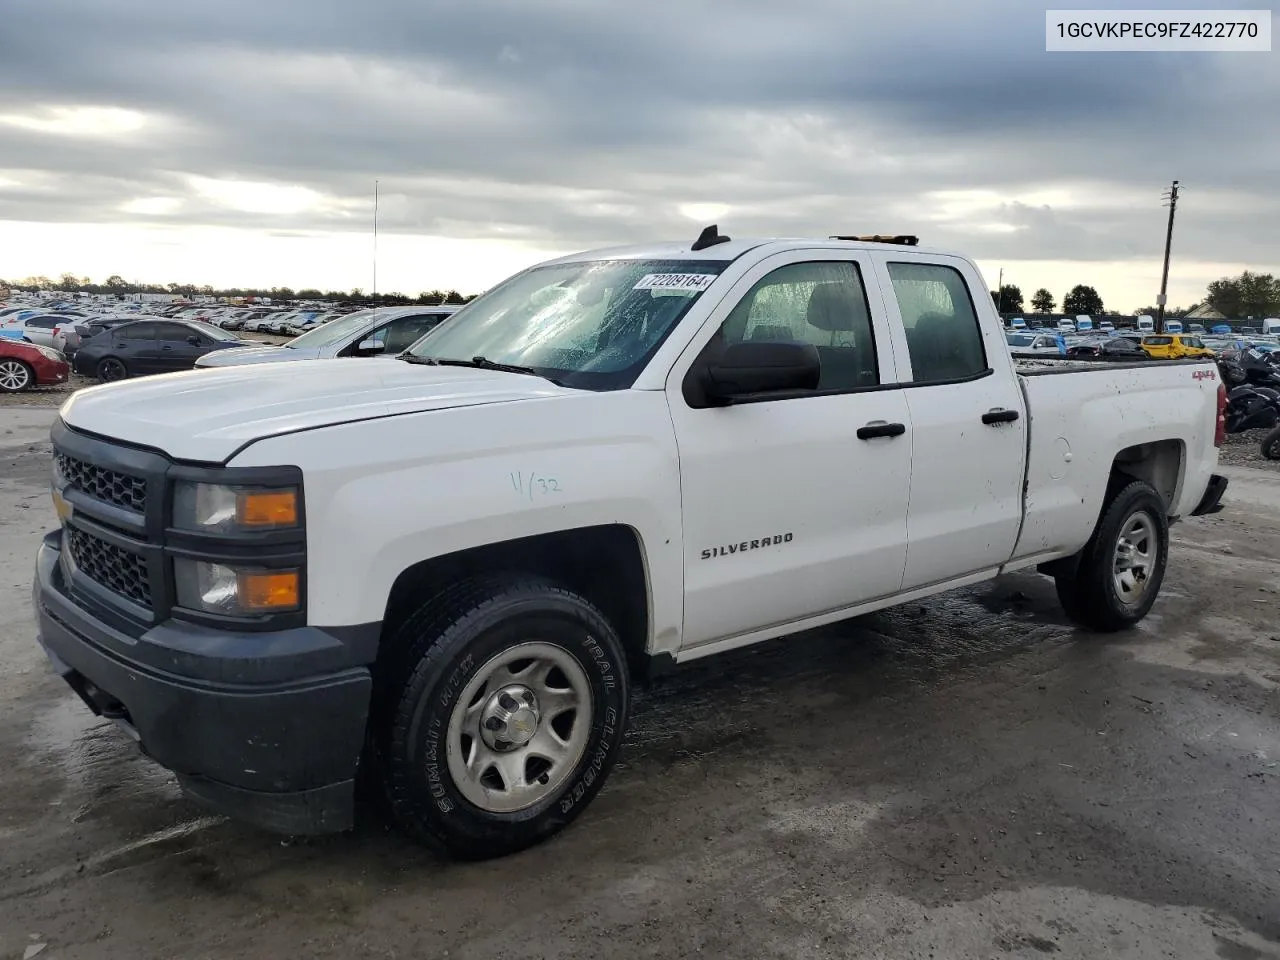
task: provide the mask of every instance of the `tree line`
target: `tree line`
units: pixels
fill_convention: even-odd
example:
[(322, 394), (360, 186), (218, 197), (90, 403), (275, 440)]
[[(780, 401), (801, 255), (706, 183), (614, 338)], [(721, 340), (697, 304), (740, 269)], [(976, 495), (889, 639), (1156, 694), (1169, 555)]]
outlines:
[[(1209, 283), (1203, 303), (1228, 318), (1237, 319), (1252, 317), (1257, 318), (1280, 315), (1280, 281), (1271, 274), (1260, 274), (1246, 270), (1238, 277), (1226, 277)], [(1103, 300), (1094, 287), (1080, 284), (1073, 287), (1062, 299), (1062, 313), (1069, 315), (1120, 316), (1120, 311), (1105, 310)], [(1001, 314), (1024, 313), (1026, 306), (1021, 288), (1014, 284), (1006, 284), (990, 293)], [(1041, 287), (1030, 298), (1030, 310), (1042, 314), (1054, 314), (1057, 302), (1051, 291)], [(1201, 304), (1196, 303), (1186, 307), (1166, 307), (1165, 316), (1182, 317)], [(1158, 311), (1157, 306), (1145, 306), (1133, 312), (1138, 315), (1155, 315)]]
[(69, 273), (63, 273), (56, 279), (44, 276), (35, 276), (13, 281), (0, 280), (0, 288), (29, 292), (55, 290), (66, 293), (125, 296), (136, 294), (157, 294), (181, 298), (210, 297), (231, 299), (252, 297), (283, 301), (291, 300), (372, 303), (389, 306), (419, 303), (432, 305), (465, 303), (474, 298), (476, 294), (463, 294), (456, 290), (433, 290), (420, 292), (416, 297), (398, 292), (374, 294), (355, 288), (349, 291), (322, 291), (317, 288), (294, 289), (289, 287), (257, 288), (215, 288), (209, 285), (173, 283), (161, 284), (128, 281), (118, 275), (113, 275), (101, 283)]

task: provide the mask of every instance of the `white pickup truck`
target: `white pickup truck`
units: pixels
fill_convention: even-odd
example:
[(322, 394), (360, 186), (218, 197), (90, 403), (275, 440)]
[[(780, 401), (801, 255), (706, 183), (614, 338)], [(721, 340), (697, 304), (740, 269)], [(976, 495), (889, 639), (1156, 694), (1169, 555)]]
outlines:
[(1213, 362), (1060, 363), (1019, 370), (977, 267), (962, 256), (919, 248), (913, 238), (730, 240), (709, 227), (696, 242), (589, 252), (540, 264), (497, 285), (386, 364), (344, 359), (187, 372), (86, 389), (67, 400), (52, 431), (54, 500), (61, 522), (39, 549), (34, 594), (41, 642), (53, 665), (94, 711), (116, 720), (194, 796), (229, 815), (288, 834), (348, 828), (358, 770), (377, 786), (395, 823), (411, 836), (461, 858), (501, 855), (537, 843), (571, 822), (599, 791), (623, 741), (632, 679), (654, 663), (692, 660), (1031, 567), (1054, 577), (1068, 614), (1093, 631), (1121, 630), (1144, 618), (1162, 585), (1172, 520), (1218, 509), (1226, 480), (1215, 475), (1224, 397)]

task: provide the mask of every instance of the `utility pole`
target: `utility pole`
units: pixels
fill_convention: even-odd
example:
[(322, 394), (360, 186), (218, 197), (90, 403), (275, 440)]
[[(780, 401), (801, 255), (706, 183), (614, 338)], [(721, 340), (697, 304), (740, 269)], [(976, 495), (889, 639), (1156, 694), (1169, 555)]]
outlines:
[(377, 231), (378, 209), (378, 186), (379, 182), (375, 179), (374, 213), (373, 216), (373, 272), (372, 293), (373, 297), (377, 295)]
[(1175, 213), (1179, 192), (1179, 180), (1173, 180), (1170, 192), (1162, 197), (1168, 201), (1169, 212), (1160, 291), (1157, 300), (1157, 316), (1155, 320), (1155, 332), (1164, 333), (1164, 320), (1167, 298), (1167, 284)]
[(1003, 276), (1003, 268), (1000, 268), (997, 289), (997, 312), (1002, 315), (1003, 313), (1003, 284), (1002, 280)]

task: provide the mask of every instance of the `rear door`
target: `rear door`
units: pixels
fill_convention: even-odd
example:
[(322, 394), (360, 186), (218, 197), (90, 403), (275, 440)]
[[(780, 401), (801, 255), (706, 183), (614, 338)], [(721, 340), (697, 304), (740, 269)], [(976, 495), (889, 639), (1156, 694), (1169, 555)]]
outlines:
[(111, 337), (110, 347), (103, 355), (111, 354), (122, 360), (131, 375), (149, 374), (157, 372), (157, 362), (155, 336), (156, 323), (143, 321), (128, 323), (117, 327), (102, 335)]
[[(690, 647), (738, 638), (896, 593), (900, 585), (906, 554), (907, 478), (910, 472), (910, 424), (903, 390), (895, 386), (893, 352), (883, 305), (867, 255), (850, 251), (818, 249), (787, 252), (764, 260), (743, 276), (725, 297), (673, 370), (666, 389), (680, 457), (686, 595), (683, 646)], [(815, 345), (823, 367), (818, 388), (719, 407), (700, 407), (684, 393), (685, 379), (702, 352), (745, 340), (797, 340)]]
[(984, 324), (976, 305), (979, 297), (988, 298), (983, 280), (972, 265), (960, 258), (877, 253), (874, 257), (896, 335), (902, 338), (895, 352), (911, 421), (911, 463), (906, 567), (902, 585), (903, 591), (998, 567), (1012, 556), (1021, 522), (1027, 428), (1023, 398), (1006, 351), (1001, 351), (996, 323)]

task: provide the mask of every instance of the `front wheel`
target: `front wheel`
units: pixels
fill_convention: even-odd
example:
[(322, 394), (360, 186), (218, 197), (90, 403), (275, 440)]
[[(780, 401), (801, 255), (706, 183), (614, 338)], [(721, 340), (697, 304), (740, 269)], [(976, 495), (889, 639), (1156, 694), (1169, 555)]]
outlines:
[(600, 790), (617, 755), (627, 717), (629, 686), (624, 650), (614, 628), (587, 599), (552, 583), (532, 577), (465, 583), (428, 602), (401, 625), (388, 644), (393, 653), (384, 667), (385, 715), (375, 723), (373, 748), (378, 775), (392, 820), (408, 835), (461, 860), (509, 855), (549, 838), (578, 816)]
[(1057, 593), (1067, 615), (1079, 625), (1100, 632), (1114, 632), (1132, 627), (1145, 617), (1156, 600), (1166, 570), (1168, 550), (1168, 521), (1164, 501), (1148, 483), (1134, 480), (1115, 492), (1105, 506), (1093, 536), (1083, 550), (1074, 574), (1059, 576), (1056, 580)]
[(35, 382), (35, 377), (31, 368), (25, 362), (12, 358), (1, 358), (0, 363), (0, 392), (11, 393), (17, 393), (29, 389)]
[(123, 361), (115, 357), (107, 357), (98, 362), (96, 369), (97, 378), (102, 383), (115, 382), (127, 378), (129, 374), (127, 367)]
[(1280, 460), (1280, 427), (1277, 427), (1265, 436), (1262, 441), (1260, 449), (1263, 457), (1269, 460)]

